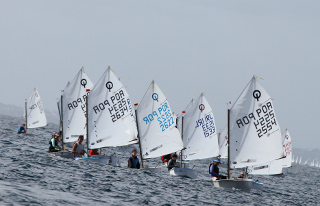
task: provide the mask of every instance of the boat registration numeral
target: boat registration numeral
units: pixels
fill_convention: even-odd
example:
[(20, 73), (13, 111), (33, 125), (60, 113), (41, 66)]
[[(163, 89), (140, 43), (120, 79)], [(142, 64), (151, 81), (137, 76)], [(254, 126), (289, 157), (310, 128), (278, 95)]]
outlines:
[(200, 119), (196, 121), (196, 125), (195, 128), (200, 127), (202, 127), (203, 131), (205, 137), (208, 137), (214, 134), (215, 132), (215, 126), (213, 116), (210, 114), (209, 114), (204, 117), (206, 118), (200, 118)]
[(267, 102), (259, 108), (257, 109), (253, 112), (241, 118), (236, 121), (238, 128), (241, 128), (246, 126), (250, 124), (251, 121), (254, 125), (258, 136), (260, 138), (267, 133), (277, 126), (277, 122), (275, 116), (272, 103), (271, 102)]
[(99, 114), (101, 112), (106, 109), (108, 110), (111, 117), (112, 122), (114, 122), (123, 117), (126, 113), (127, 112), (129, 112), (125, 94), (124, 94), (123, 90), (121, 90), (109, 98), (109, 100), (105, 100), (105, 101), (93, 107), (93, 112), (94, 110), (95, 114)]
[(156, 119), (158, 122), (162, 132), (174, 125), (174, 120), (171, 111), (167, 102), (166, 102), (162, 105), (156, 110), (144, 117), (143, 120), (147, 126), (149, 124)]

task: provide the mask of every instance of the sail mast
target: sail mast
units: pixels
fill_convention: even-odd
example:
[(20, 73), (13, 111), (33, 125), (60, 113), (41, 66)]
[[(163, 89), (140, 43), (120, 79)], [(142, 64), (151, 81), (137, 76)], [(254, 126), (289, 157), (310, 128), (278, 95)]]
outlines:
[[(183, 124), (184, 116), (180, 117), (182, 118), (181, 121), (181, 137), (183, 143)], [(182, 151), (184, 150), (181, 150), (180, 155), (181, 153), (180, 158), (180, 168), (182, 168)], [(185, 113), (185, 111), (182, 112)]]
[(60, 105), (61, 110), (60, 108), (61, 112), (60, 118), (61, 132), (62, 147), (63, 151), (65, 149), (65, 145), (63, 141), (63, 95), (61, 95), (60, 101), (61, 107)]
[[(138, 132), (137, 137), (139, 141), (138, 140), (139, 144), (139, 150), (141, 161), (142, 168), (144, 168), (144, 163), (142, 155), (141, 140), (140, 141), (139, 128), (138, 119), (136, 109), (135, 110), (136, 120), (137, 130)], [(135, 104), (136, 108), (138, 105), (139, 104)]]
[(230, 109), (228, 109), (228, 127), (227, 125), (228, 129), (228, 141), (227, 139), (228, 145), (228, 166), (227, 164), (228, 170), (227, 168), (228, 179), (230, 179)]
[(88, 148), (89, 144), (89, 139), (88, 134), (89, 136), (88, 127), (88, 92), (91, 90), (87, 89), (86, 92), (87, 90), (86, 101), (86, 116), (85, 114), (86, 118), (86, 133), (87, 149), (87, 157), (89, 157), (89, 146)]
[(26, 127), (26, 131), (28, 126), (27, 121), (27, 100), (26, 98), (25, 105), (25, 117)]

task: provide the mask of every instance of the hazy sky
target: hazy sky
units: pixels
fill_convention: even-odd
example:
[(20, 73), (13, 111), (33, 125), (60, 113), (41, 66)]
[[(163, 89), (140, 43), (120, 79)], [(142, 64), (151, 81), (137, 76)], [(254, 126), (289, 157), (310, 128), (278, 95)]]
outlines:
[(262, 76), (261, 84), (275, 100), (274, 103), (276, 115), (282, 129), (288, 128), (291, 134), (293, 147), (303, 147), (320, 148), (320, 137), (318, 132), (320, 111), (318, 103), (320, 99), (320, 66), (320, 0), (303, 1), (299, 0), (244, 0), (224, 1), (218, 0), (196, 1), (182, 0), (178, 1), (152, 0), (139, 1), (105, 0), (94, 1), (72, 0), (50, 1), (0, 0), (0, 64), (2, 80), (0, 84), (2, 89), (0, 102), (24, 107), (24, 99), (28, 98), (34, 87), (38, 87), (45, 109), (56, 110), (56, 101), (68, 80), (72, 80), (82, 66), (92, 81), (96, 83), (109, 64), (126, 86), (133, 102), (140, 102), (153, 78), (167, 97), (172, 108), (179, 114), (191, 100), (204, 91), (214, 113), (217, 127), (221, 129), (226, 125), (227, 117), (226, 102), (236, 100), (253, 75)]

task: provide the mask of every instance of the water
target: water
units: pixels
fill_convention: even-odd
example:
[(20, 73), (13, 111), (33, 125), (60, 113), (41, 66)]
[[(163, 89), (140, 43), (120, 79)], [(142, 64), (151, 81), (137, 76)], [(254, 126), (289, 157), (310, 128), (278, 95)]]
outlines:
[[(320, 177), (318, 168), (294, 164), (292, 168), (284, 169), (285, 177), (262, 176), (257, 179), (265, 184), (263, 190), (259, 191), (252, 190), (249, 194), (235, 190), (228, 190), (213, 187), (207, 175), (208, 171), (209, 160), (195, 161), (191, 162), (191, 167), (197, 164), (198, 179), (191, 179), (171, 176), (166, 172), (155, 174), (145, 171), (126, 168), (126, 162), (130, 153), (121, 149), (108, 149), (107, 154), (115, 152), (117, 156), (121, 158), (122, 167), (115, 167), (95, 163), (77, 161), (56, 157), (47, 152), (49, 140), (53, 131), (57, 131), (58, 126), (50, 123), (47, 127), (30, 130), (28, 135), (16, 134), (17, 127), (23, 123), (23, 119), (0, 115), (1, 126), (0, 131), (1, 136), (0, 141), (0, 205), (74, 205), (78, 204), (103, 205), (241, 205), (320, 205)], [(149, 165), (156, 165), (159, 160), (153, 160)], [(222, 172), (226, 171), (221, 167)]]

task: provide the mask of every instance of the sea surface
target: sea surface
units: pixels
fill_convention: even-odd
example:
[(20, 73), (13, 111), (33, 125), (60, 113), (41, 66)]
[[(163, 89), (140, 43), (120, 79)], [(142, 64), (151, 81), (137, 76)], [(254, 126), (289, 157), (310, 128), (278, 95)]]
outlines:
[[(127, 168), (127, 159), (130, 155), (129, 149), (117, 148), (107, 149), (107, 154), (115, 154), (121, 158), (122, 167), (116, 167), (90, 162), (83, 162), (57, 157), (48, 152), (48, 143), (53, 132), (58, 130), (58, 124), (50, 124), (46, 127), (28, 130), (28, 134), (16, 134), (17, 128), (23, 123), (23, 119), (19, 118), (0, 115), (0, 205), (126, 205), (320, 205), (320, 169), (304, 165), (293, 164), (292, 168), (284, 169), (284, 177), (265, 176), (253, 177), (265, 184), (262, 190), (253, 190), (249, 193), (228, 189), (214, 188), (208, 177), (208, 166), (212, 159), (190, 162), (191, 166), (198, 172), (198, 179), (193, 179), (170, 176), (167, 171), (157, 174), (139, 170)], [(147, 164), (155, 166), (160, 159), (154, 159)], [(226, 173), (225, 169), (220, 168), (221, 172)]]

